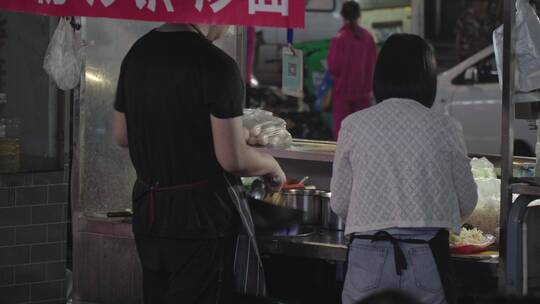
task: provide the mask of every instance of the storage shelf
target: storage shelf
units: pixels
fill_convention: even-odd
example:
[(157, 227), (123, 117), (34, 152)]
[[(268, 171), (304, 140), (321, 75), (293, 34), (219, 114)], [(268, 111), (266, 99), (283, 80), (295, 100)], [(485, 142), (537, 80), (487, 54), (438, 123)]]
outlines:
[(523, 93), (519, 92), (514, 94), (514, 103), (523, 103), (540, 102), (540, 91), (532, 91), (534, 92)]
[(533, 186), (521, 184), (516, 184), (511, 186), (512, 192), (512, 193), (522, 195), (527, 195), (536, 196), (540, 197), (540, 187), (538, 186)]
[(323, 142), (299, 140), (294, 140), (292, 146), (286, 149), (262, 148), (258, 148), (259, 150), (267, 153), (279, 159), (286, 159), (321, 162), (332, 163), (334, 159), (336, 144), (329, 142)]

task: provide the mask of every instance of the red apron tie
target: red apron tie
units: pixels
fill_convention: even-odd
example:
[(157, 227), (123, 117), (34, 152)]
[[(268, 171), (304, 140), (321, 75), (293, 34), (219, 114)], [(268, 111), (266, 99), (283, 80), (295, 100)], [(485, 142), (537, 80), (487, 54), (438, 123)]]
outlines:
[(160, 187), (156, 186), (149, 186), (145, 183), (139, 180), (140, 183), (148, 187), (148, 190), (143, 193), (143, 195), (149, 193), (150, 197), (149, 208), (149, 230), (151, 230), (155, 221), (155, 194), (160, 192), (179, 191), (191, 190), (201, 188), (208, 185), (208, 181), (206, 180), (188, 184), (182, 184), (171, 186)]

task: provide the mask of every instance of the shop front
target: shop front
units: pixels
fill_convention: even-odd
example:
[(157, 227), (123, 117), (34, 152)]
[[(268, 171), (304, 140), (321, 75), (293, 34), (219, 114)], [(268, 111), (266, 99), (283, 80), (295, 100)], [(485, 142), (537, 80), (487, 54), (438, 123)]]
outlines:
[[(267, 274), (268, 296), (286, 303), (339, 303), (345, 275), (349, 241), (341, 227), (329, 226), (323, 215), (328, 203), (336, 143), (328, 140), (332, 138), (331, 128), (323, 113), (313, 106), (322, 81), (329, 37), (322, 37), (315, 23), (321, 21), (325, 30), (334, 29), (340, 1), (333, 1), (330, 6), (307, 0), (306, 29), (296, 31), (294, 47), (318, 58), (309, 66), (309, 58), (304, 58), (309, 77), (305, 82), (305, 95), (301, 98), (284, 95), (277, 85), (275, 72), (281, 75), (281, 58), (268, 58), (287, 46), (286, 27), (301, 27), (303, 22), (303, 4), (300, 14), (297, 7), (289, 11), (291, 18), (276, 18), (287, 15), (276, 8), (258, 19), (249, 14), (243, 19), (234, 14), (219, 14), (220, 10), (228, 7), (217, 5), (228, 1), (214, 1), (212, 6), (205, 6), (207, 1), (197, 1), (193, 8), (180, 10), (180, 1), (164, 0), (123, 9), (112, 1), (94, 1), (90, 15), (87, 8), (68, 2), (64, 8), (55, 11), (53, 5), (62, 6), (65, 1), (53, 1), (27, 6), (0, 5), (7, 9), (58, 15), (83, 15), (80, 32), (84, 45), (85, 58), (79, 85), (68, 94), (50, 89), (48, 79), (39, 88), (21, 92), (28, 95), (42, 88), (50, 104), (38, 113), (51, 113), (55, 111), (51, 103), (67, 99), (69, 118), (73, 128), (64, 127), (73, 144), (46, 142), (28, 150), (45, 149), (40, 155), (58, 155), (58, 151), (71, 146), (71, 161), (66, 161), (69, 178), (73, 247), (73, 291), (70, 296), (74, 303), (142, 303), (142, 272), (135, 246), (131, 222), (131, 190), (136, 178), (127, 149), (119, 148), (114, 141), (111, 128), (112, 110), (122, 60), (135, 41), (163, 21), (240, 24), (231, 28), (226, 36), (215, 43), (236, 60), (242, 71), (246, 71), (248, 32), (244, 26), (278, 26), (283, 28), (260, 28), (258, 33), (265, 38), (265, 43), (257, 46), (254, 75), (261, 83), (251, 88), (249, 103), (271, 111), (287, 121), (288, 131), (297, 137), (286, 147), (258, 146), (258, 150), (271, 154), (278, 160), (289, 179), (298, 181), (308, 176), (302, 199), (312, 206), (303, 208), (313, 217), (294, 229), (259, 230), (257, 240)], [(506, 291), (534, 294), (539, 291), (537, 251), (538, 207), (529, 207), (506, 224), (510, 208), (508, 188), (512, 175), (526, 176), (535, 158), (513, 157), (510, 132), (503, 129), (502, 156), (470, 151), (470, 157), (486, 157), (496, 168), (495, 173), (502, 176), (502, 191), (499, 195), (502, 228), (499, 239), (484, 250), (466, 254), (455, 253), (452, 258), (460, 301), (465, 303)], [(423, 4), (418, 1), (366, 1), (365, 25), (381, 45), (390, 34), (402, 32), (423, 34)], [(505, 76), (503, 116), (503, 126), (509, 127), (513, 111), (509, 76)], [(539, 193), (533, 179), (527, 187), (518, 188), (532, 201)], [(51, 138), (51, 134), (59, 131), (50, 118), (47, 125), (50, 129), (33, 128), (48, 133), (40, 137)], [(13, 151), (10, 145), (14, 140), (0, 138), (0, 158), (5, 151)], [(266, 2), (248, 1), (254, 11), (268, 9)], [(47, 185), (45, 200), (54, 196), (56, 188)], [(508, 277), (509, 272), (522, 279), (518, 285)], [(11, 203), (11, 195), (24, 190), (12, 188), (7, 191)], [(17, 98), (7, 91), (8, 106)], [(23, 261), (3, 268), (13, 269), (28, 262)], [(24, 167), (25, 161), (16, 166), (6, 162), (6, 168)], [(230, 10), (249, 11), (247, 4)], [(523, 247), (516, 251), (505, 244), (517, 244)], [(245, 179), (245, 188), (250, 190), (252, 179)], [(3, 286), (0, 280), (0, 289), (18, 285), (14, 282)], [(0, 80), (0, 112), (2, 108), (2, 84)], [(517, 243), (508, 243), (515, 237), (525, 240)], [(109, 19), (96, 17), (135, 19), (140, 21)], [(62, 277), (55, 282), (64, 290)], [(65, 238), (53, 244), (67, 245)], [(505, 1), (506, 6), (512, 7), (515, 1)], [(49, 233), (55, 223), (47, 223)], [(504, 69), (510, 69), (509, 56)], [(31, 212), (42, 212), (34, 205)], [(41, 69), (41, 65), (35, 62), (34, 69)], [(306, 140), (307, 134), (319, 134)], [(37, 143), (32, 139), (28, 139), (28, 145)], [(34, 175), (33, 180), (35, 184), (40, 175)], [(37, 87), (40, 82), (35, 81), (30, 84)], [(204, 12), (209, 16), (201, 16), (196, 13)], [(512, 54), (512, 44), (506, 51)], [(190, 10), (191, 15), (181, 15)], [(498, 230), (488, 231), (497, 235)], [(511, 261), (507, 257), (520, 258)]]

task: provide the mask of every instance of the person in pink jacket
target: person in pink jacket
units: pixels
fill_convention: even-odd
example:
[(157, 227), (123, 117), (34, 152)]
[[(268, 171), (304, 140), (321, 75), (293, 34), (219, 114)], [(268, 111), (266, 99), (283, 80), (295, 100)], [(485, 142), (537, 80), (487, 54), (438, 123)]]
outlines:
[(361, 14), (360, 6), (355, 1), (346, 1), (343, 5), (341, 12), (345, 24), (331, 42), (328, 58), (328, 69), (333, 78), (334, 83), (332, 91), (333, 123), (333, 130), (335, 139), (337, 139), (342, 121), (347, 116), (370, 106), (374, 66), (376, 61), (376, 46), (373, 38), (369, 32), (357, 24)]

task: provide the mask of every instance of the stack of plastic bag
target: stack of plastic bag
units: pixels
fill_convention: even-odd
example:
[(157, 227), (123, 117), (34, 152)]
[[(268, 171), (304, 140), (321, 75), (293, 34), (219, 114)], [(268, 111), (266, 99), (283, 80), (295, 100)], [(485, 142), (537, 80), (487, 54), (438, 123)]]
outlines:
[(244, 109), (243, 123), (246, 141), (249, 145), (256, 146), (263, 146), (275, 148), (288, 148), (292, 143), (292, 137), (286, 128), (286, 123), (283, 119), (276, 117), (270, 112), (257, 109)]
[[(517, 62), (516, 89), (522, 92), (529, 92), (535, 90), (540, 89), (540, 20), (534, 9), (530, 4), (528, 0), (518, 0), (516, 3), (516, 20), (514, 36), (515, 42), (515, 53)], [(493, 39), (499, 77), (499, 81), (502, 87), (503, 53), (503, 45), (504, 31), (502, 25), (493, 32)]]
[(501, 181), (497, 178), (494, 165), (485, 158), (474, 158), (471, 162), (472, 171), (478, 190), (478, 201), (477, 206), (473, 213), (466, 221), (468, 223), (476, 227), (485, 232), (496, 236), (498, 234), (500, 211), (500, 196)]

